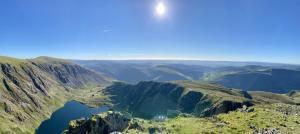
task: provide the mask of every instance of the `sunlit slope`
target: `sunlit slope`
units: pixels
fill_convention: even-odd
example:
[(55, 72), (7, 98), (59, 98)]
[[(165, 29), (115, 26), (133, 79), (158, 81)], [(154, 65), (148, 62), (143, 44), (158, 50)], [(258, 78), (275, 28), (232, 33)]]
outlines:
[(239, 109), (235, 111), (230, 112), (226, 114), (220, 114), (214, 117), (210, 118), (205, 118), (187, 117), (181, 116), (174, 118), (169, 119), (164, 122), (157, 122), (141, 120), (139, 122), (143, 129), (133, 129), (123, 133), (129, 134), (140, 133), (149, 133), (150, 131), (154, 131), (157, 133), (168, 133), (191, 134), (200, 134), (204, 133), (216, 134), (220, 133), (225, 134), (252, 134), (267, 133), (271, 133), (298, 134), (300, 130), (298, 126), (300, 125), (299, 119), (300, 120), (299, 114), (300, 106), (281, 104), (272, 104), (270, 105), (260, 105), (249, 108), (247, 108), (252, 110), (243, 109)]

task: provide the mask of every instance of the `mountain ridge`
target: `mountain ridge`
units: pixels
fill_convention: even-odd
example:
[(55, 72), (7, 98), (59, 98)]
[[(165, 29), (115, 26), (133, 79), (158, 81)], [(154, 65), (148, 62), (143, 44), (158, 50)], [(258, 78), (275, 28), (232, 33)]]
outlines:
[(127, 110), (138, 116), (152, 117), (156, 115), (164, 114), (166, 115), (168, 110), (198, 115), (199, 116), (211, 116), (236, 110), (244, 105), (249, 106), (271, 103), (284, 103), (294, 105), (300, 104), (287, 94), (279, 94), (264, 92), (249, 92), (235, 89), (227, 88), (218, 85), (196, 81), (182, 81), (162, 82), (144, 81), (134, 85), (130, 84), (118, 83), (104, 89), (105, 92), (111, 96), (112, 103), (115, 104), (116, 109)]
[(98, 85), (103, 85), (109, 83), (110, 79), (104, 77), (99, 74), (93, 72), (73, 63), (51, 58), (44, 58), (24, 60), (7, 57), (0, 57), (0, 110), (1, 115), (0, 118), (0, 133), (32, 133), (39, 123), (50, 115), (52, 111), (63, 105), (67, 100), (72, 98), (73, 95), (71, 91), (74, 89), (82, 89), (92, 87)]

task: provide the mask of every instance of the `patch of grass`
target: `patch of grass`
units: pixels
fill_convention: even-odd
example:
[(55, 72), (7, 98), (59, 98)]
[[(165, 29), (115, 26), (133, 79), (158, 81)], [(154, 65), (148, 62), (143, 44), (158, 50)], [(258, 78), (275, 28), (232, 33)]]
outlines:
[(72, 99), (83, 103), (91, 107), (98, 107), (104, 105), (113, 105), (109, 103), (109, 97), (102, 92), (102, 89), (105, 87), (97, 86), (93, 86), (95, 87), (91, 87), (79, 90), (72, 90), (71, 92), (72, 96), (69, 98), (73, 98)]
[(300, 103), (300, 98), (299, 100), (297, 96), (290, 97), (286, 94), (277, 94), (268, 92), (258, 91), (251, 91), (253, 92), (249, 92), (253, 98), (255, 100), (260, 103), (284, 103), (291, 104)]
[(205, 95), (209, 95), (212, 100), (213, 104), (214, 103), (221, 100), (219, 99), (225, 100), (237, 102), (240, 102), (247, 101), (247, 97), (246, 99), (238, 90), (232, 90), (225, 88), (225, 87), (214, 84), (212, 84), (200, 81), (175, 81), (172, 83), (175, 83), (185, 87), (186, 91), (184, 92), (193, 91), (200, 92), (204, 94)]
[(228, 114), (222, 114), (217, 117), (220, 121), (225, 123), (227, 124), (225, 128), (225, 130), (229, 130), (231, 128), (237, 128), (235, 129), (237, 130), (232, 132), (241, 131), (252, 132), (253, 128), (260, 130), (266, 128), (278, 128), (284, 133), (295, 133), (300, 132), (299, 124), (295, 122), (300, 119), (299, 115), (286, 115), (283, 113), (279, 112), (275, 110), (278, 106), (275, 104), (272, 105), (260, 106), (255, 107), (255, 112), (246, 113), (240, 112), (232, 112)]
[(13, 58), (4, 56), (0, 56), (0, 65), (2, 63), (3, 64), (7, 64), (16, 65), (21, 64), (26, 62), (26, 60)]
[(44, 56), (40, 56), (42, 57), (38, 57), (30, 60), (32, 61), (40, 63), (45, 63), (54, 65), (52, 64), (56, 64), (61, 65), (59, 64), (64, 63), (73, 64), (68, 60), (62, 59), (50, 57)]

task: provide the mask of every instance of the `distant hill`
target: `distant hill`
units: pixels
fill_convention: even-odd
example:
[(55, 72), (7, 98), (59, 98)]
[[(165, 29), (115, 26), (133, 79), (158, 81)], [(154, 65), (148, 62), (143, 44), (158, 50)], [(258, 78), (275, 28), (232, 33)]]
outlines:
[(267, 63), (253, 62), (228, 62), (206, 61), (180, 61), (156, 61), (72, 61), (85, 67), (113, 78), (117, 80), (133, 84), (142, 81), (162, 81), (185, 80), (200, 80), (208, 82), (217, 83), (230, 88), (235, 88), (250, 91), (265, 91), (279, 93), (286, 93), (292, 90), (300, 89), (299, 83), (299, 66), (294, 65)]
[(257, 70), (247, 70), (235, 72), (233, 71), (231, 72), (227, 70), (226, 71), (214, 72), (207, 76), (206, 80), (211, 82), (215, 82), (230, 88), (236, 88), (245, 90), (250, 91), (265, 91), (279, 93), (286, 93), (292, 90), (295, 90), (300, 89), (300, 71), (283, 69), (267, 69), (259, 70), (255, 69)]
[(167, 64), (161, 61), (150, 61), (146, 62), (139, 61), (141, 62), (134, 61), (130, 62), (120, 61), (74, 61), (74, 62), (83, 66), (90, 69), (103, 74), (112, 78), (129, 83), (137, 83), (141, 81), (147, 81), (152, 80), (157, 81), (161, 81), (184, 80), (196, 80), (201, 79), (205, 72), (213, 69), (210, 67), (198, 65), (173, 64)]

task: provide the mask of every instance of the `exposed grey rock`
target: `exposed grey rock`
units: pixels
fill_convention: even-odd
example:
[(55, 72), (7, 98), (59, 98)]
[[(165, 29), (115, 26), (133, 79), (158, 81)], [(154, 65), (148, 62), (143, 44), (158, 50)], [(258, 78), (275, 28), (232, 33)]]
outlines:
[(281, 134), (281, 133), (278, 128), (266, 128), (268, 129), (259, 130), (254, 133), (256, 134)]
[(122, 113), (118, 112), (108, 111), (110, 112), (103, 113), (96, 115), (92, 116), (90, 119), (86, 120), (83, 119), (71, 121), (69, 124), (69, 126), (68, 130), (63, 133), (66, 134), (118, 134), (126, 130), (130, 127), (132, 123), (132, 119), (127, 116), (124, 116)]
[(279, 104), (275, 104), (279, 106), (274, 109), (278, 112), (280, 112), (287, 116), (288, 115), (295, 115), (300, 116), (300, 107), (296, 105), (289, 105)]
[(243, 107), (239, 109), (238, 110), (238, 111), (243, 112), (248, 112), (246, 113), (250, 112), (254, 112), (254, 108), (253, 107), (249, 107), (245, 105), (243, 105)]

